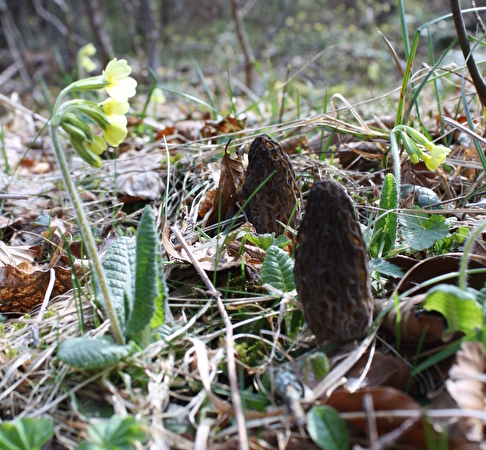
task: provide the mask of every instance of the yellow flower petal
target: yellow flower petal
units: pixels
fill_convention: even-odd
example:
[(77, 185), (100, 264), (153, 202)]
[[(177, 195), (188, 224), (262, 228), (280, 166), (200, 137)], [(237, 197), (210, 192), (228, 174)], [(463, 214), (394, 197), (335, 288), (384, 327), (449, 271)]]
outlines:
[(110, 145), (115, 147), (119, 145), (125, 138), (127, 134), (127, 118), (123, 115), (112, 115), (108, 117), (109, 123), (104, 130), (104, 136), (106, 140)]
[(423, 153), (421, 157), (425, 164), (429, 171), (436, 171), (440, 164), (436, 164), (436, 160), (435, 162), (432, 157), (425, 153)]
[(137, 81), (130, 77), (131, 69), (126, 60), (117, 60), (116, 58), (111, 61), (108, 64), (102, 75), (103, 79), (107, 84), (105, 88), (109, 96), (119, 101), (123, 102), (136, 94)]
[(119, 102), (113, 98), (109, 98), (100, 104), (100, 106), (103, 111), (107, 116), (116, 115), (123, 115), (127, 113), (129, 109), (129, 104), (127, 101)]
[(85, 143), (88, 148), (96, 155), (100, 155), (105, 151), (107, 147), (107, 143), (103, 137), (102, 136), (94, 135), (94, 138), (92, 143), (87, 142)]

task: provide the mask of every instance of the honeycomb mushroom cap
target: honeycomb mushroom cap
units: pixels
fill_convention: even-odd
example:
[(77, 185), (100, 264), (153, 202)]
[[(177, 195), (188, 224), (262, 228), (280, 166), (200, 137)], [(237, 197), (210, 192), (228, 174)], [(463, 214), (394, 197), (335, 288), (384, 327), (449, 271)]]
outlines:
[(373, 311), (373, 301), (369, 271), (369, 263), (365, 245), (352, 203), (344, 190), (339, 184), (328, 181), (314, 183), (307, 202), (306, 211), (298, 232), (294, 271), (296, 288), (303, 308), (305, 318), (310, 328), (320, 342), (329, 341), (339, 341), (359, 338), (363, 336), (371, 324)]
[(284, 227), (277, 223), (277, 219), (286, 225), (294, 212), (290, 226), (296, 229), (300, 218), (300, 208), (301, 192), (295, 177), (295, 174), (288, 156), (276, 141), (266, 135), (261, 135), (252, 142), (249, 153), (249, 161), (246, 178), (242, 191), (243, 196), (246, 200), (255, 192), (260, 184), (275, 170), (275, 175), (263, 186), (249, 202), (245, 210), (249, 220), (255, 227), (258, 233), (270, 233), (275, 232), (277, 236), (284, 232)]

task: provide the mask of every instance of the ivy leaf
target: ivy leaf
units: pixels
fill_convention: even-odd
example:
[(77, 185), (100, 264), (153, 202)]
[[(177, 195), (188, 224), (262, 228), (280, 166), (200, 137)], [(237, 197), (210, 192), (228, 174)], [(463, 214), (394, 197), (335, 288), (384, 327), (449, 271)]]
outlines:
[(349, 447), (349, 438), (346, 425), (334, 408), (325, 406), (315, 406), (311, 408), (307, 414), (307, 429), (312, 439), (321, 449), (330, 450), (347, 450)]
[(465, 291), (454, 285), (440, 284), (429, 290), (423, 302), (423, 307), (427, 310), (440, 312), (447, 320), (449, 327), (447, 332), (451, 334), (457, 331), (461, 331), (467, 334), (483, 326), (483, 321), (482, 308), (472, 293)]
[(132, 310), (127, 324), (127, 328), (126, 332), (128, 336), (134, 336), (145, 328), (150, 322), (156, 310), (156, 300), (161, 294), (159, 291), (159, 265), (157, 261), (160, 250), (154, 215), (150, 205), (144, 209), (137, 234), (136, 245), (136, 268), (134, 301)]
[(132, 450), (135, 442), (144, 443), (147, 439), (142, 427), (142, 423), (137, 420), (132, 416), (122, 417), (115, 415), (108, 420), (95, 425), (90, 425), (89, 430), (90, 439), (87, 441), (82, 441), (76, 450)]
[[(387, 174), (380, 197), (380, 215), (382, 215), (375, 225), (372, 241), (372, 246), (377, 254), (383, 244), (383, 253), (387, 253), (394, 248), (397, 234), (397, 215), (396, 210), (398, 203), (398, 193), (396, 181), (392, 174)], [(382, 214), (387, 211), (389, 212), (385, 215)]]
[(288, 253), (276, 246), (271, 246), (267, 251), (265, 258), (262, 265), (261, 274), (262, 282), (270, 284), (275, 288), (284, 292), (292, 291), (295, 287), (293, 269), (295, 264), (288, 254)]
[(59, 345), (57, 355), (60, 360), (72, 367), (83, 369), (92, 369), (90, 370), (100, 369), (116, 363), (128, 355), (132, 352), (132, 345), (126, 345), (122, 346), (112, 342), (110, 338), (104, 337), (97, 338), (83, 337), (76, 337), (63, 342)]
[(436, 241), (445, 237), (449, 234), (449, 227), (445, 220), (444, 216), (440, 215), (433, 215), (429, 217), (426, 215), (412, 215), (400, 214), (400, 222), (402, 226), (401, 232), (405, 242), (405, 244), (416, 250), (421, 250), (430, 248)]
[(0, 427), (0, 448), (6, 450), (40, 450), (54, 435), (54, 428), (51, 420), (43, 418), (38, 419), (26, 418), (23, 418), (8, 422), (3, 423)]

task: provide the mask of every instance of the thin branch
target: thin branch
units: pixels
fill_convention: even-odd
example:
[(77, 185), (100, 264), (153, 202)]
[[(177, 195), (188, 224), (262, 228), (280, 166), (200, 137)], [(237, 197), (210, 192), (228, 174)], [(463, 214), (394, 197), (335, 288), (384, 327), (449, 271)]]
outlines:
[(249, 447), (245, 419), (243, 412), (237, 377), (235, 357), (234, 354), (234, 345), (232, 324), (222, 301), (220, 292), (214, 286), (204, 270), (195, 258), (180, 231), (175, 224), (171, 229), (191, 260), (194, 267), (199, 274), (204, 283), (208, 289), (210, 294), (215, 300), (225, 325), (226, 337), (226, 346), (228, 375), (231, 390), (233, 407), (237, 423), (239, 438), (239, 448), (242, 450), (247, 450)]
[(460, 5), (460, 0), (450, 0), (451, 8), (456, 30), (464, 58), (467, 62), (467, 66), (482, 105), (483, 109), (486, 109), (486, 83), (480, 73), (470, 48), (467, 31), (464, 22)]

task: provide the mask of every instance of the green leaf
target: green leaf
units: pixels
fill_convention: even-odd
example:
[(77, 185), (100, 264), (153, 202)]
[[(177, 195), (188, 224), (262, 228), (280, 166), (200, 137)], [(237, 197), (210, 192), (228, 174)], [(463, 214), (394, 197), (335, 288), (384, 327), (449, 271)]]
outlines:
[(130, 450), (134, 448), (133, 443), (137, 442), (144, 443), (147, 439), (142, 427), (142, 423), (137, 420), (132, 416), (122, 417), (115, 415), (108, 421), (104, 421), (98, 424), (89, 426), (90, 439), (87, 441), (82, 441), (76, 450)]
[(291, 291), (295, 288), (293, 271), (294, 263), (288, 254), (288, 253), (276, 246), (271, 246), (267, 251), (265, 258), (262, 265), (261, 274), (262, 282), (270, 284), (275, 288), (285, 292)]
[(268, 233), (259, 235), (247, 232), (246, 235), (247, 240), (253, 244), (266, 251), (274, 242), (275, 240), (275, 233)]
[(373, 246), (379, 251), (383, 244), (383, 251), (381, 252), (386, 253), (393, 249), (395, 245), (397, 230), (397, 215), (396, 210), (398, 203), (398, 194), (396, 180), (392, 174), (387, 174), (380, 197), (380, 216), (386, 211), (390, 211), (386, 215), (382, 216), (377, 222), (374, 229), (374, 233), (372, 238)]
[(23, 418), (8, 422), (3, 423), (0, 427), (0, 448), (3, 450), (40, 450), (54, 435), (54, 429), (51, 420), (43, 418), (38, 419), (26, 418)]
[(395, 277), (400, 279), (404, 274), (401, 268), (393, 264), (386, 260), (380, 258), (378, 259), (370, 259), (370, 271), (374, 272), (378, 272), (382, 275)]
[[(131, 311), (134, 296), (135, 282), (134, 276), (136, 264), (136, 243), (135, 238), (127, 237), (121, 237), (110, 246), (103, 257), (102, 263), (106, 276), (108, 282), (112, 300), (118, 320), (123, 332), (125, 331), (126, 324)], [(96, 297), (104, 307), (104, 300), (101, 292), (97, 286)]]
[(154, 329), (162, 326), (165, 322), (165, 315), (167, 304), (168, 292), (166, 282), (164, 277), (164, 273), (161, 254), (160, 255), (160, 249), (157, 253), (158, 279), (158, 285), (159, 295), (156, 297), (155, 302), (156, 307), (155, 312), (150, 322), (150, 326)]
[(59, 346), (57, 356), (65, 363), (72, 367), (83, 369), (99, 369), (114, 364), (130, 354), (133, 346), (129, 345), (121, 346), (112, 342), (111, 339), (104, 337), (97, 338), (83, 337), (76, 337), (63, 342)]
[(445, 317), (448, 322), (448, 333), (452, 334), (457, 331), (461, 331), (467, 334), (483, 326), (483, 321), (482, 308), (476, 300), (475, 296), (469, 292), (465, 291), (454, 285), (440, 284), (429, 290), (423, 304), (424, 309), (439, 312)]
[(416, 250), (420, 250), (427, 249), (433, 245), (436, 241), (447, 236), (449, 232), (449, 227), (445, 221), (444, 215), (433, 215), (429, 217), (426, 215), (411, 215), (401, 214), (400, 217), (401, 229), (405, 244)]
[(306, 364), (309, 363), (311, 364), (312, 368), (315, 378), (320, 379), (324, 378), (330, 371), (330, 367), (328, 358), (326, 354), (322, 352), (316, 352), (308, 357), (306, 360)]
[(313, 441), (321, 448), (327, 450), (347, 450), (349, 447), (349, 438), (345, 422), (340, 417), (334, 408), (327, 406), (313, 406), (307, 414), (307, 429)]
[(160, 255), (160, 250), (154, 214), (150, 205), (144, 209), (137, 234), (136, 245), (136, 271), (134, 301), (132, 310), (127, 325), (127, 336), (134, 336), (145, 328), (150, 322), (156, 310), (156, 299), (161, 295), (159, 291), (159, 266), (157, 262), (157, 255)]

